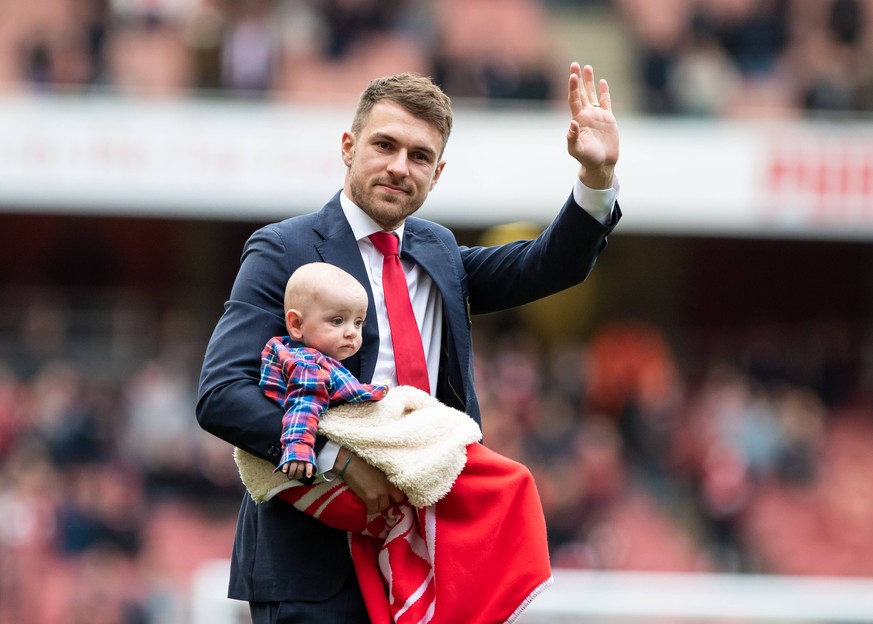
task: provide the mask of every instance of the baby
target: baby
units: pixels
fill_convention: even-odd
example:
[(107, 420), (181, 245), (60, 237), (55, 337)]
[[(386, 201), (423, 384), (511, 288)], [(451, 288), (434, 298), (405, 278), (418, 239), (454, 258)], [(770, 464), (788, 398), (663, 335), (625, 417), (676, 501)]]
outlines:
[(261, 386), (266, 395), (280, 403), (284, 409), (281, 439), (283, 452), (278, 468), (290, 479), (310, 478), (317, 472), (314, 445), (320, 416), (332, 404), (382, 400), (387, 391), (387, 385), (361, 384), (339, 361), (352, 356), (359, 350), (362, 342), (362, 329), (368, 306), (367, 293), (361, 284), (347, 272), (333, 265), (319, 262), (302, 265), (291, 276), (286, 285), (284, 301), (285, 321), (288, 335), (271, 338), (262, 351)]

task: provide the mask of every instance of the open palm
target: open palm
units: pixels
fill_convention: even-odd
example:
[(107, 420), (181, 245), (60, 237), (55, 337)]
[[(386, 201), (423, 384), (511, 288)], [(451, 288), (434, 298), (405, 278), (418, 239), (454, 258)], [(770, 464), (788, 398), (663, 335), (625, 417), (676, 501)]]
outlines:
[(607, 82), (603, 79), (599, 80), (600, 94), (598, 99), (593, 69), (589, 64), (582, 68), (575, 61), (571, 65), (568, 86), (568, 101), (571, 117), (567, 138), (568, 153), (581, 164), (580, 176), (587, 185), (593, 188), (603, 188), (611, 184), (614, 167), (618, 159), (619, 149), (619, 137), (617, 123), (612, 111), (610, 95)]

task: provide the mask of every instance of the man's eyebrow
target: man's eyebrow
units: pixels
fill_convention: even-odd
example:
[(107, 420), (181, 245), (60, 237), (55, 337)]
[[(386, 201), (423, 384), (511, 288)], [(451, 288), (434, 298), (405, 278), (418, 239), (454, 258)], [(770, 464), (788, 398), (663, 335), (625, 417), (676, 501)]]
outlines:
[[(392, 143), (398, 143), (398, 140), (390, 134), (382, 132), (374, 132), (370, 139), (377, 141), (383, 140)], [(421, 145), (419, 146), (413, 146), (410, 151), (416, 151), (425, 152), (435, 159), (438, 153), (432, 147), (425, 145)]]

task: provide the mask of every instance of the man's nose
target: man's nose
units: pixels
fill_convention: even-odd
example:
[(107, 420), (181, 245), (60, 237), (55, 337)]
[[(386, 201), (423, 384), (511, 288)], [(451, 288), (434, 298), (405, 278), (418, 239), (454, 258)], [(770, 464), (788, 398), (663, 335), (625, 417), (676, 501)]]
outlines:
[(408, 173), (408, 169), (407, 160), (408, 156), (406, 150), (399, 150), (388, 163), (388, 169), (392, 174), (400, 176), (406, 176)]

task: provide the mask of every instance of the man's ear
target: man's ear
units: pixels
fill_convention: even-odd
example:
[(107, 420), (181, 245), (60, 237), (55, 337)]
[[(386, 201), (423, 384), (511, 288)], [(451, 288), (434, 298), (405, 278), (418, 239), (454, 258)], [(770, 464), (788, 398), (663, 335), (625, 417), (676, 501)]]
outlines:
[(447, 161), (440, 161), (436, 168), (430, 184), (431, 191), (435, 185), (440, 177)]
[(341, 147), (343, 163), (348, 167), (351, 165), (354, 149), (355, 141), (355, 136), (349, 131), (343, 132)]
[(303, 319), (302, 315), (297, 309), (289, 308), (285, 314), (286, 327), (291, 338), (298, 342), (303, 339), (302, 325)]

